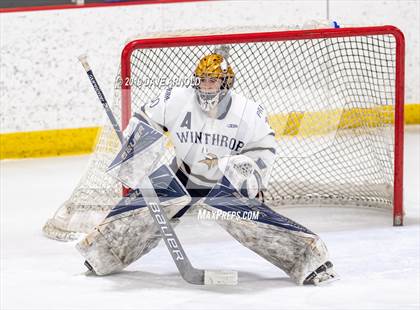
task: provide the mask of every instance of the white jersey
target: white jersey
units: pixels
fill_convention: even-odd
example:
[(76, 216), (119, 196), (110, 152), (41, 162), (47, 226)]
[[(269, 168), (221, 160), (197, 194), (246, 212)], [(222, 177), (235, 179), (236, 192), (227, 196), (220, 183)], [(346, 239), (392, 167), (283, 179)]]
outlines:
[(228, 103), (224, 112), (218, 117), (211, 117), (201, 109), (197, 101), (195, 90), (191, 88), (168, 88), (157, 98), (141, 108), (152, 120), (169, 132), (174, 145), (178, 167), (186, 174), (193, 183), (210, 187), (223, 176), (217, 165), (217, 160), (225, 156), (241, 154), (248, 156), (255, 161), (263, 173), (263, 185), (267, 186), (269, 172), (275, 158), (275, 145), (274, 132), (269, 126), (263, 106), (256, 103), (239, 94), (231, 93), (231, 99)]

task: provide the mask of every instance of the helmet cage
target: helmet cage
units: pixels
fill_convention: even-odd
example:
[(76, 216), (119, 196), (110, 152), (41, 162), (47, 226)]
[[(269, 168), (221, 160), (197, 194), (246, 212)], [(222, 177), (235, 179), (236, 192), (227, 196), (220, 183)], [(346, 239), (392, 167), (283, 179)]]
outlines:
[[(225, 57), (217, 53), (213, 53), (202, 58), (194, 72), (194, 77), (200, 81), (200, 83), (196, 83), (194, 87), (196, 91), (198, 101), (201, 107), (205, 111), (209, 111), (215, 107), (225, 96), (229, 90), (233, 86), (234, 78), (234, 73)], [(220, 86), (218, 90), (210, 91), (201, 89), (200, 84), (204, 78), (221, 80)]]
[[(196, 91), (198, 101), (202, 110), (207, 112), (213, 109), (225, 96), (229, 90), (228, 83), (227, 84), (228, 78), (229, 77), (225, 77), (221, 78), (217, 78), (223, 81), (222, 82), (219, 89), (215, 91), (211, 92), (202, 90), (199, 83), (196, 85), (194, 87)], [(196, 76), (196, 78), (200, 79), (201, 78)]]

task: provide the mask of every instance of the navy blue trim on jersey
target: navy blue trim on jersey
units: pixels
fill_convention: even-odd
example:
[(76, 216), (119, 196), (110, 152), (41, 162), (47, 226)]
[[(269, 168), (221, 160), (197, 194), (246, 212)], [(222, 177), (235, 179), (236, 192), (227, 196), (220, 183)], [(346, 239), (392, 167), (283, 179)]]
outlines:
[(182, 164), (181, 168), (184, 168), (185, 171), (182, 170), (184, 174), (187, 174), (192, 176), (203, 182), (211, 184), (216, 184), (217, 180), (212, 180), (200, 175), (195, 174), (191, 172), (191, 169), (189, 165), (183, 161), (182, 160)]
[(274, 154), (276, 154), (276, 150), (273, 148), (257, 147), (253, 148), (247, 149), (242, 150), (240, 154), (243, 154), (249, 152), (256, 151), (260, 151), (267, 150)]
[(231, 107), (232, 102), (232, 98), (228, 92), (227, 97), (228, 95), (230, 96), (229, 101), (226, 107), (226, 109), (221, 115), (216, 118), (219, 120), (221, 120), (225, 118)]
[(260, 170), (267, 168), (267, 166), (264, 161), (260, 158), (258, 158), (258, 161), (257, 159), (256, 163)]

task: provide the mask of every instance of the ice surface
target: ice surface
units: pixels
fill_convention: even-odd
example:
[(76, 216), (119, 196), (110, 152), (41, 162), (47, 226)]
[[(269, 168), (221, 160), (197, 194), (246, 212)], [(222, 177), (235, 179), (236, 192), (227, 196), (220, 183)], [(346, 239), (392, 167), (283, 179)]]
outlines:
[(150, 253), (119, 274), (103, 277), (86, 276), (82, 258), (74, 248), (74, 243), (62, 243), (44, 238), (41, 229), (45, 221), (69, 195), (76, 184), (87, 163), (87, 157), (75, 157), (9, 161), (1, 161), (1, 309), (234, 309), (420, 309), (420, 127), (412, 127), (406, 131), (405, 152), (405, 203), (406, 215), (404, 227), (392, 227), (390, 211), (341, 208), (284, 208), (281, 212), (314, 230), (325, 240), (341, 280), (322, 287), (299, 287), (292, 283), (283, 272), (239, 244), (212, 221), (199, 221), (193, 216), (186, 217), (176, 229), (195, 267), (213, 269), (233, 269), (239, 271), (239, 284), (234, 287), (204, 287), (189, 285), (182, 280), (163, 243)]

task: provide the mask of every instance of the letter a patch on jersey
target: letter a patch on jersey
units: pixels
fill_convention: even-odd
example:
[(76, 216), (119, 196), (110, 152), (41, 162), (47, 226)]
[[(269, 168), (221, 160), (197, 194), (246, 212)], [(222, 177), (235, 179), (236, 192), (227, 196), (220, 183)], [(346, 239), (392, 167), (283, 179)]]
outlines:
[(182, 122), (180, 127), (188, 127), (186, 128), (191, 129), (191, 112), (187, 112), (185, 116), (183, 121)]

